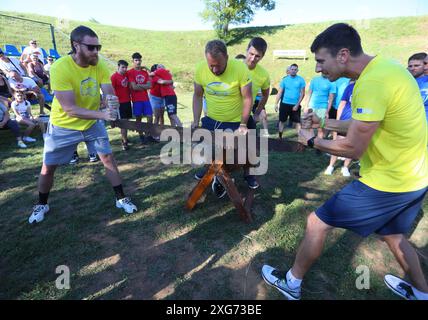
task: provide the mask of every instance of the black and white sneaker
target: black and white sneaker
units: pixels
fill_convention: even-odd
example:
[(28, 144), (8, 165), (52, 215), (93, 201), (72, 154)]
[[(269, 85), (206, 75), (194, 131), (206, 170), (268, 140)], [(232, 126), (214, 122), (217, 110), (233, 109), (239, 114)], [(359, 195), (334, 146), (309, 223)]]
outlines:
[(255, 189), (259, 188), (260, 185), (259, 184), (257, 181), (257, 180), (254, 175), (247, 175), (249, 176), (245, 176), (244, 178), (247, 182), (249, 188), (251, 189)]
[(224, 187), (217, 178), (218, 177), (215, 177), (212, 183), (212, 189), (214, 193), (219, 199), (224, 197), (227, 193), (226, 189)]
[(78, 163), (80, 159), (77, 152), (74, 152), (74, 153), (71, 160), (70, 160), (69, 164), (73, 165)]
[(206, 168), (199, 170), (196, 174), (195, 172), (194, 178), (199, 181), (202, 180), (202, 179), (206, 173), (207, 171), (207, 169)]
[(285, 278), (285, 272), (280, 272), (276, 269), (268, 265), (264, 265), (262, 269), (262, 276), (265, 282), (269, 285), (274, 287), (278, 290), (285, 296), (286, 296), (288, 300), (301, 300), (301, 289), (300, 287), (296, 289), (292, 289), (288, 286), (287, 281)]
[(406, 300), (418, 300), (415, 295), (413, 291), (412, 287), (409, 283), (402, 279), (393, 275), (388, 274), (384, 277), (384, 281), (388, 288), (392, 290), (394, 293), (403, 298)]
[(95, 153), (91, 154), (89, 154), (89, 162), (94, 163), (94, 162), (98, 162), (99, 160), (98, 155)]

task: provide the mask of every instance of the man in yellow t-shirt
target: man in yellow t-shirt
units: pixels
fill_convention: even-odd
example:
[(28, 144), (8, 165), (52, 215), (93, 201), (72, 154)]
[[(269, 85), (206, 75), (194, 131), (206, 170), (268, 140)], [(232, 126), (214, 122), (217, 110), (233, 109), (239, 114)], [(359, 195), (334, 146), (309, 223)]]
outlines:
[(265, 136), (268, 136), (268, 127), (267, 116), (265, 106), (269, 98), (270, 90), (270, 77), (268, 71), (262, 67), (259, 63), (265, 55), (267, 48), (267, 42), (262, 38), (256, 37), (251, 39), (247, 47), (246, 57), (245, 62), (249, 70), (250, 76), (252, 83), (253, 107), (252, 111), (254, 115), (254, 119), (256, 122), (261, 121), (263, 126)]
[[(220, 40), (214, 40), (207, 43), (205, 50), (206, 59), (198, 63), (196, 67), (194, 87), (193, 106), (194, 119), (193, 124), (194, 127), (198, 126), (200, 121), (202, 109), (202, 100), (205, 95), (207, 110), (207, 116), (202, 119), (202, 128), (213, 131), (217, 129), (222, 130), (230, 129), (234, 131), (238, 130), (243, 134), (247, 134), (247, 125), (251, 110), (253, 99), (252, 94), (251, 81), (247, 67), (240, 61), (228, 58), (227, 48), (224, 42)], [(218, 182), (214, 178), (213, 189), (218, 197), (222, 197), (227, 193)], [(250, 188), (255, 189), (259, 187), (257, 181), (253, 175), (246, 175), (245, 178)], [(202, 170), (195, 175), (195, 179), (201, 180), (206, 170)]]
[(38, 184), (39, 194), (39, 203), (34, 206), (33, 211), (29, 219), (29, 224), (42, 222), (45, 214), (49, 211), (48, 199), (53, 183), (55, 171), (58, 165), (68, 163), (72, 157), (77, 145), (84, 140), (90, 150), (98, 154), (105, 167), (107, 177), (112, 185), (116, 196), (116, 207), (124, 209), (128, 214), (137, 211), (136, 207), (123, 192), (122, 182), (109, 142), (109, 138), (103, 122), (116, 119), (116, 111), (112, 108), (108, 108), (106, 112), (100, 110), (100, 89), (108, 99), (108, 104), (112, 107), (118, 106), (118, 100), (111, 85), (109, 71), (103, 62), (99, 60), (98, 53), (101, 48), (98, 37), (94, 31), (84, 26), (79, 26), (72, 31), (70, 36), (72, 49), (72, 53), (56, 61), (51, 67), (51, 86), (55, 93), (55, 97), (52, 106), (49, 127), (45, 135), (43, 162)]
[(339, 140), (325, 140), (321, 138), (313, 137), (311, 130), (300, 130), (298, 139), (309, 146), (334, 155), (360, 160), (362, 178), (352, 182), (326, 202), (322, 207), (310, 214), (304, 239), (298, 250), (294, 264), (283, 279), (272, 267), (265, 265), (262, 270), (264, 280), (274, 286), (290, 299), (300, 299), (301, 285), (303, 277), (321, 254), (327, 234), (334, 228), (341, 228), (353, 231), (364, 237), (376, 233), (385, 241), (409, 278), (409, 282), (392, 275), (385, 275), (384, 282), (394, 293), (406, 299), (428, 300), (428, 286), (416, 252), (406, 238), (406, 234), (410, 231), (420, 210), (427, 191), (428, 179), (427, 127), (423, 104), (416, 82), (404, 67), (391, 60), (367, 55), (362, 50), (360, 37), (356, 30), (347, 24), (339, 23), (330, 27), (317, 37), (311, 47), (317, 63), (316, 70), (333, 82), (342, 76), (357, 79), (353, 93), (352, 108), (353, 112), (346, 138)]

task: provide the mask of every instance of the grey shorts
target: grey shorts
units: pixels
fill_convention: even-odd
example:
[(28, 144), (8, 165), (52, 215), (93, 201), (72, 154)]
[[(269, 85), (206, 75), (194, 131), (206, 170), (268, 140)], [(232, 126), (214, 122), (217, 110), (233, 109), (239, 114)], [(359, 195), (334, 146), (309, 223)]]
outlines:
[(93, 126), (88, 129), (83, 131), (68, 129), (56, 126), (49, 123), (44, 139), (43, 163), (47, 165), (59, 165), (69, 163), (77, 146), (81, 142), (85, 142), (88, 148), (88, 153), (97, 153), (103, 155), (107, 155), (112, 153), (107, 132), (102, 120), (98, 120)]

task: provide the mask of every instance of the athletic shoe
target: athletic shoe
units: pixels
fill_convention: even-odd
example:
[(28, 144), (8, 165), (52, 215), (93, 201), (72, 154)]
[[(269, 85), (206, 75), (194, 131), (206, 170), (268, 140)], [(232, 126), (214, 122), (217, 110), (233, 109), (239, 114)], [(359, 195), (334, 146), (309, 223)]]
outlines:
[(28, 220), (30, 224), (34, 223), (34, 222), (38, 223), (44, 220), (44, 214), (48, 212), (49, 210), (49, 205), (34, 205), (32, 213)]
[(217, 178), (218, 177), (215, 177), (212, 183), (212, 189), (214, 193), (219, 199), (224, 197), (227, 193), (226, 189), (224, 187)]
[(411, 285), (402, 279), (393, 275), (388, 274), (384, 277), (384, 281), (388, 288), (392, 290), (394, 293), (407, 300), (417, 300), (416, 296), (415, 296)]
[(195, 172), (194, 178), (199, 181), (202, 180), (202, 179), (206, 173), (207, 171), (208, 170), (204, 168), (204, 169), (199, 170), (196, 174)]
[(341, 171), (343, 176), (346, 177), (350, 177), (351, 175), (348, 168), (346, 167), (342, 167)]
[(137, 211), (137, 207), (132, 203), (130, 198), (128, 197), (118, 200), (116, 200), (116, 207), (124, 209), (126, 213), (131, 214)]
[(159, 143), (160, 141), (151, 136), (148, 136), (146, 140), (150, 143)]
[(128, 142), (123, 142), (122, 140), (122, 150), (125, 151), (129, 150), (129, 147)]
[(27, 148), (27, 145), (21, 140), (20, 139), (17, 143), (17, 145), (19, 148), (23, 148), (23, 149)]
[(274, 287), (280, 291), (283, 295), (287, 297), (288, 300), (301, 300), (301, 288), (294, 289), (290, 289), (285, 278), (285, 273), (280, 272), (274, 268), (268, 265), (264, 265), (262, 269), (262, 276), (265, 282), (269, 285)]
[(78, 152), (75, 152), (72, 157), (72, 158), (69, 163), (70, 164), (76, 164), (78, 163), (80, 159), (77, 153)]
[(29, 143), (33, 142), (36, 142), (37, 140), (28, 136), (26, 136), (21, 139), (25, 142), (31, 142)]
[[(333, 171), (334, 171), (334, 167), (332, 166), (328, 166), (324, 173), (326, 175), (332, 175)], [(343, 171), (342, 172), (343, 174)]]
[(260, 185), (258, 183), (254, 175), (247, 175), (249, 176), (245, 176), (244, 178), (247, 182), (249, 188), (251, 189), (255, 189), (259, 188)]
[(98, 155), (95, 153), (91, 154), (89, 154), (89, 162), (93, 162), (92, 163), (100, 161), (99, 160)]

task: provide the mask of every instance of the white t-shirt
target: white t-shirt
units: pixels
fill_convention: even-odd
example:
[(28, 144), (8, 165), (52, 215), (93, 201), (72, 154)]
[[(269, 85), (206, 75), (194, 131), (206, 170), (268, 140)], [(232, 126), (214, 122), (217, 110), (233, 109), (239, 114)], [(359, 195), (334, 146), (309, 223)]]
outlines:
[(23, 102), (19, 103), (17, 101), (13, 101), (11, 105), (12, 109), (16, 110), (17, 113), (23, 117), (29, 117), (29, 115), (27, 112), (28, 107), (31, 106), (29, 102), (25, 100)]
[(23, 54), (26, 54), (27, 56), (27, 57), (34, 53), (38, 54), (39, 55), (39, 59), (43, 64), (44, 62), (44, 57), (45, 59), (42, 49), (38, 47), (34, 48), (30, 46), (29, 46), (24, 49)]
[(47, 63), (47, 64), (44, 65), (44, 70), (49, 73), (51, 68), (52, 64)]
[(12, 71), (17, 71), (21, 76), (25, 76), (26, 75), (24, 70), (22, 69), (20, 65), (20, 61), (18, 59), (11, 57), (9, 57), (9, 61), (6, 62), (0, 59), (0, 70), (2, 70), (5, 75), (8, 76), (8, 73)]
[(37, 84), (31, 79), (27, 77), (23, 77), (23, 81), (20, 83), (17, 82), (13, 79), (9, 79), (9, 83), (11, 88), (15, 90), (30, 90), (35, 87), (37, 87)]

